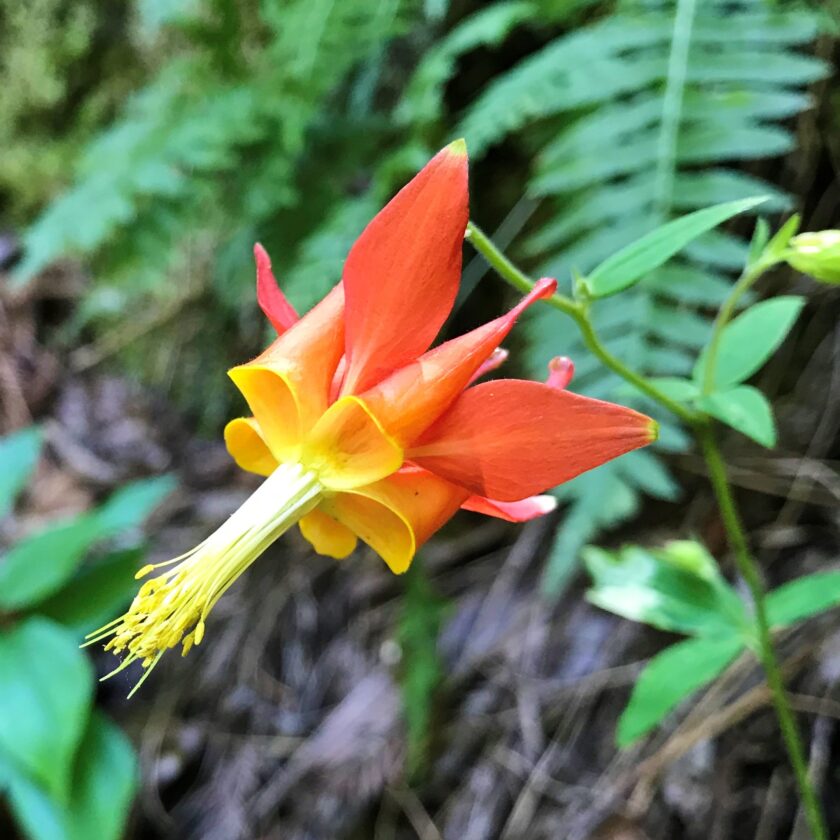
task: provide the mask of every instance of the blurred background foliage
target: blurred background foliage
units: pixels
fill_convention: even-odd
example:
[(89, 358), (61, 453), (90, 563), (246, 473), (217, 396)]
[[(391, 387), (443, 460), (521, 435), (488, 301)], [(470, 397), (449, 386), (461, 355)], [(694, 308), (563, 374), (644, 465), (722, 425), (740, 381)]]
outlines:
[[(94, 709), (94, 674), (89, 659), (79, 647), (89, 629), (105, 622), (129, 600), (135, 587), (134, 574), (143, 553), (139, 528), (150, 511), (172, 490), (172, 478), (164, 476), (126, 484), (98, 508), (47, 523), (20, 534), (0, 563), (0, 786), (20, 829), (36, 840), (119, 840), (137, 784), (136, 758), (128, 740), (110, 720)], [(10, 513), (37, 468), (42, 441), (39, 429), (29, 428), (1, 438), (0, 518)]]
[[(56, 297), (77, 297), (71, 310), (52, 320), (45, 341), (76, 375), (100, 366), (125, 371), (175, 404), (209, 438), (241, 408), (222, 371), (259, 350), (268, 335), (253, 298), (252, 244), (266, 245), (282, 286), (299, 310), (305, 310), (339, 279), (346, 250), (371, 216), (436, 150), (454, 137), (465, 136), (472, 160), (472, 217), (531, 272), (556, 276), (568, 291), (574, 270), (584, 271), (668, 218), (711, 204), (758, 194), (771, 196), (762, 213), (803, 210), (823, 227), (834, 225), (821, 183), (832, 173), (814, 136), (838, 137), (830, 72), (838, 19), (833, 4), (787, 0), (323, 0), (37, 0), (0, 2), (0, 228), (20, 237), (20, 253), (9, 282), (20, 293), (38, 283)], [(658, 448), (624, 457), (562, 487), (563, 516), (542, 583), (557, 593), (567, 582), (584, 543), (635, 515), (644, 495), (675, 500), (681, 491), (667, 463), (689, 446), (684, 431), (601, 369), (560, 314), (547, 307), (524, 318), (509, 366), (542, 378), (548, 358), (563, 352), (576, 361), (575, 390), (636, 405), (666, 422)], [(613, 352), (649, 376), (685, 376), (709, 334), (711, 316), (744, 261), (751, 225), (749, 219), (708, 235), (630, 291), (597, 304), (597, 325)], [(410, 581), (402, 622), (412, 766), (421, 771), (433, 695), (442, 673), (434, 648), (443, 610), (420, 577)], [(504, 292), (466, 248), (466, 271), (453, 331), (498, 311)]]
[[(160, 384), (212, 434), (236, 408), (221, 369), (257, 350), (265, 337), (254, 306), (251, 246), (257, 239), (267, 246), (287, 294), (304, 310), (338, 279), (348, 247), (374, 211), (438, 148), (454, 136), (466, 136), (474, 170), (473, 215), (479, 223), (492, 225), (529, 268), (569, 283), (572, 270), (586, 271), (620, 247), (672, 216), (714, 203), (760, 194), (771, 195), (770, 212), (793, 208), (784, 171), (767, 174), (752, 162), (784, 155), (796, 149), (796, 117), (812, 108), (810, 87), (828, 75), (828, 64), (813, 54), (815, 38), (831, 21), (821, 4), (676, 0), (513, 0), (479, 5), (413, 0), (293, 0), (234, 3), (230, 0), (152, 0), (106, 7), (43, 0), (4, 12), (6, 79), (0, 101), (10, 139), (0, 170), (4, 210), (11, 221), (28, 220), (19, 283), (67, 254), (85, 258), (94, 275), (64, 341), (94, 337), (76, 356), (82, 365), (116, 353), (146, 381)], [(736, 232), (713, 232), (629, 293), (599, 305), (598, 325), (613, 351), (649, 376), (684, 375), (709, 333), (709, 315), (728, 288), (727, 276), (742, 266), (748, 243)], [(618, 524), (638, 510), (640, 493), (671, 499), (679, 490), (654, 450), (616, 461), (562, 488), (568, 512), (550, 561), (547, 584), (556, 591), (568, 577), (581, 546), (601, 528)], [(540, 377), (550, 356), (566, 352), (577, 364), (576, 388), (594, 396), (637, 401), (589, 355), (559, 315), (546, 308), (527, 321), (523, 367)], [(658, 450), (682, 451), (687, 439), (669, 419)], [(462, 300), (479, 277), (468, 275)]]

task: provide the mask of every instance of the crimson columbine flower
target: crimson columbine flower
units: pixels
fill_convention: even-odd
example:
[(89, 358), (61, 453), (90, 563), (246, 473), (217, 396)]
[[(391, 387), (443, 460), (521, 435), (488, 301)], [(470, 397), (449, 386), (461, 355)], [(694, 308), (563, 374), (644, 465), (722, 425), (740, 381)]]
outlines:
[(417, 549), (461, 507), (511, 521), (524, 521), (552, 510), (553, 497), (534, 495), (653, 440), (656, 424), (633, 410), (566, 392), (572, 366), (566, 359), (555, 362), (546, 383), (503, 378), (472, 386), (474, 380), (504, 360), (499, 346), (524, 308), (554, 292), (557, 281), (544, 279), (510, 312), (469, 333), (428, 350), (452, 309), (459, 283), (462, 246), (468, 218), (467, 159), (463, 140), (446, 147), (375, 217), (349, 251), (340, 284), (300, 320), (274, 281), (267, 252), (256, 245), (258, 301), (279, 336), (257, 359), (230, 370), (253, 415), (231, 421), (224, 431), (228, 451), (243, 469), (268, 477), (258, 490), (208, 539), (178, 559), (141, 570), (140, 576), (167, 567), (142, 585), (128, 612), (93, 635), (91, 642), (111, 636), (106, 647), (126, 656), (119, 670), (138, 658), (148, 668), (169, 648), (181, 643), (184, 653), (201, 641), (208, 612), (228, 587), (269, 545), (296, 522), (317, 552), (337, 558), (347, 557), (361, 538), (398, 574), (407, 570)]

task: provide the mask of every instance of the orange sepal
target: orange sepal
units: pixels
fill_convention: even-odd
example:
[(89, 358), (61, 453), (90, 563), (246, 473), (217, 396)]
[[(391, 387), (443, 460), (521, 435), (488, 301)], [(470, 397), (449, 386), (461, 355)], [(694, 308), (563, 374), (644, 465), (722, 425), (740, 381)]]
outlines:
[(620, 455), (649, 443), (656, 438), (656, 424), (651, 419), (628, 408), (558, 390), (541, 383), (518, 380), (497, 380), (469, 388), (451, 407), (406, 453), (406, 457), (452, 482), (468, 488), (472, 493), (501, 501), (516, 501), (542, 492)]
[(346, 350), (348, 362), (342, 394), (361, 393), (392, 371), (414, 360), (430, 346), (451, 311), (460, 280), (463, 239), (468, 219), (468, 180), (466, 148), (463, 141), (456, 141), (439, 152), (369, 223), (348, 254), (343, 273), (346, 301)]
[(447, 409), (493, 355), (501, 341), (507, 336), (521, 313), (534, 302), (552, 295), (558, 286), (555, 280), (546, 278), (538, 281), (533, 290), (506, 314), (470, 332), (446, 342), (423, 355), (417, 360), (396, 371), (361, 396), (387, 431), (404, 446), (410, 444)]

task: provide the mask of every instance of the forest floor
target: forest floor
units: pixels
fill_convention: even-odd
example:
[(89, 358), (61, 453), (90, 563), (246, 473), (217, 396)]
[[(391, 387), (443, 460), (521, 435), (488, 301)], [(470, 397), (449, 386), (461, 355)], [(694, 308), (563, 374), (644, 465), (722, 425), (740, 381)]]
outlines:
[[(559, 600), (540, 596), (540, 579), (551, 534), (563, 513), (519, 528), (464, 514), (423, 552), (424, 569), (445, 606), (438, 648), (444, 674), (433, 713), (427, 765), (410, 785), (405, 782), (406, 738), (401, 708), (399, 622), (405, 585), (366, 550), (339, 564), (314, 555), (294, 533), (276, 544), (219, 603), (208, 626), (206, 641), (185, 659), (169, 655), (132, 702), (124, 699), (131, 677), (113, 679), (101, 687), (101, 704), (127, 729), (140, 751), (144, 784), (130, 823), (129, 838), (320, 840), (558, 840), (777, 840), (807, 837), (765, 688), (753, 658), (740, 658), (713, 687), (684, 704), (655, 734), (622, 752), (614, 744), (615, 724), (644, 661), (675, 638), (612, 616), (586, 603), (581, 573)], [(175, 555), (196, 543), (238, 506), (255, 484), (236, 470), (220, 442), (194, 438), (187, 422), (158, 394), (109, 372), (108, 360), (90, 366), (79, 353), (61, 357), (43, 343), (71, 309), (79, 280), (68, 274), (55, 286), (47, 275), (23, 294), (0, 297), (0, 433), (36, 420), (45, 429), (47, 451), (15, 527), (84, 509), (128, 479), (174, 471), (180, 487), (148, 525), (149, 563)], [(784, 357), (771, 377), (796, 369), (796, 399), (780, 407), (782, 449), (768, 454), (734, 439), (727, 441), (727, 458), (764, 571), (774, 584), (837, 564), (840, 533), (837, 472), (840, 389), (840, 334), (835, 327), (812, 340), (802, 357)], [(822, 791), (834, 835), (840, 828), (840, 614), (838, 610), (778, 639), (816, 783)], [(686, 489), (681, 504), (651, 504), (631, 527), (608, 538), (653, 544), (690, 533), (704, 540), (731, 573), (716, 511), (699, 478), (703, 463), (689, 454), (673, 464)], [(110, 655), (93, 653), (102, 674), (110, 667)]]

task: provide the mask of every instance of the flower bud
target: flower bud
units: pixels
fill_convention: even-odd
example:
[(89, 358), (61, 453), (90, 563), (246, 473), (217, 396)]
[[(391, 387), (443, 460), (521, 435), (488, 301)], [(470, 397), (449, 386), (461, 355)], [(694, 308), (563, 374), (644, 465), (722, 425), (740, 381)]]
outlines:
[(794, 268), (820, 281), (836, 284), (840, 284), (840, 230), (827, 230), (816, 232), (808, 232), (797, 235), (790, 240), (788, 249), (785, 254), (788, 263)]

